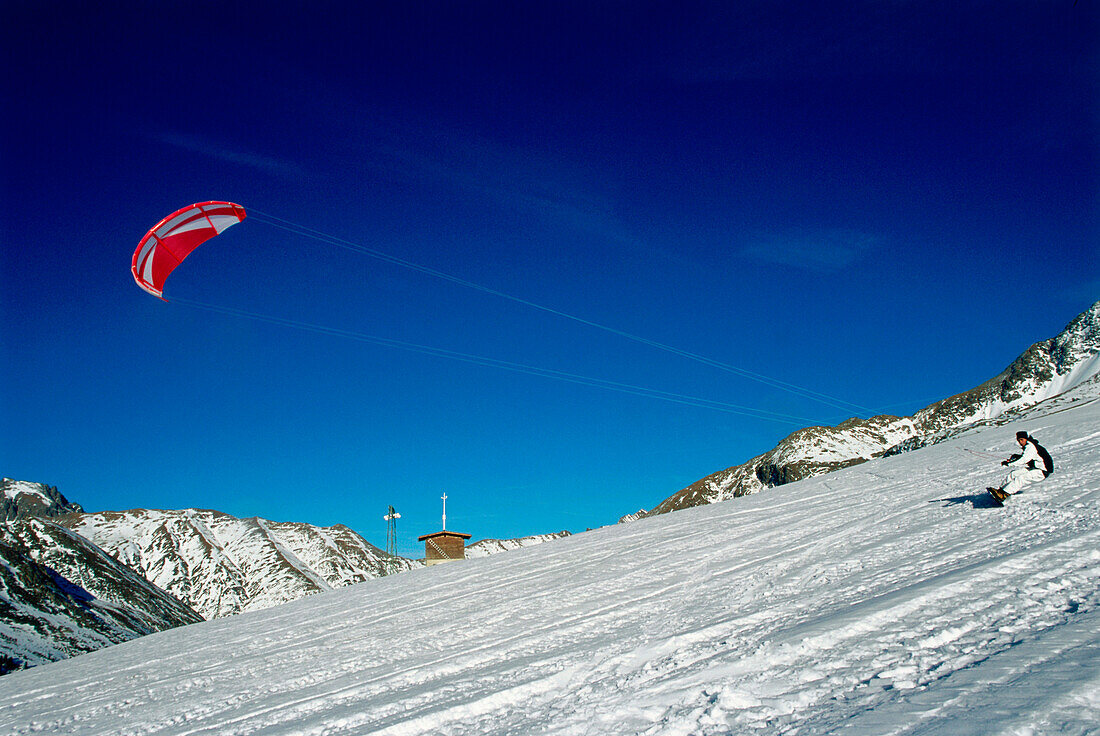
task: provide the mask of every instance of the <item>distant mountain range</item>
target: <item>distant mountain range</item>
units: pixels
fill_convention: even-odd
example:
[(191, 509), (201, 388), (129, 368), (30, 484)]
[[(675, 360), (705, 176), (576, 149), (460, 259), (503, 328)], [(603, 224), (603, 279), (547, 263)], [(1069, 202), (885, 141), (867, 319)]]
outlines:
[[(240, 519), (217, 511), (189, 509), (170, 511), (137, 509), (128, 511), (75, 514), (58, 520), (145, 576), (148, 580), (186, 602), (207, 619), (265, 608), (384, 575), (388, 555), (345, 526), (318, 527), (303, 523), (276, 522), (258, 518)], [(396, 572), (419, 564), (400, 557), (391, 559)]]
[(911, 417), (877, 416), (868, 419), (852, 418), (834, 427), (809, 427), (794, 432), (768, 452), (708, 476), (676, 492), (650, 511), (641, 511), (621, 517), (622, 522), (737, 497), (861, 463), (872, 458), (922, 446), (943, 439), (959, 429), (985, 421), (1006, 421), (1018, 412), (1095, 377), (1100, 371), (1100, 301), (1069, 323), (1058, 336), (1033, 344), (1001, 373), (977, 387), (925, 407)]
[(465, 548), (466, 558), (473, 558), (484, 557), (494, 554), (537, 545), (545, 542), (570, 536), (570, 532), (564, 531), (539, 535), (534, 535), (520, 538), (503, 540), (495, 539), (484, 539), (469, 545)]

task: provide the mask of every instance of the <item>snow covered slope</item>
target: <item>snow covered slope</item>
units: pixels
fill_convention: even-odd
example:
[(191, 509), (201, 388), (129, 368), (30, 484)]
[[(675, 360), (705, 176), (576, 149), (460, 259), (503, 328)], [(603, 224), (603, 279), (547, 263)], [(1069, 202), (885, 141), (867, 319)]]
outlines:
[[(1100, 382), (1095, 380), (1025, 412), (1002, 426), (982, 426), (913, 452), (881, 458), (760, 493), (588, 532), (503, 554), (376, 579), (273, 608), (163, 632), (93, 653), (0, 678), (0, 733), (133, 734), (370, 734), (374, 736), (546, 734), (676, 736), (722, 734), (1096, 734), (1100, 706)], [(1018, 429), (1030, 430), (1052, 452), (1058, 471), (999, 509), (978, 489), (999, 481)]]
[(31, 518), (6, 521), (0, 528), (0, 661), (0, 672), (12, 668), (31, 666), (94, 650), (153, 632), (203, 620), (196, 612), (112, 558), (83, 537), (55, 523), (43, 519)]
[(927, 445), (933, 437), (942, 438), (950, 430), (1016, 413), (1083, 383), (1100, 373), (1100, 301), (1074, 319), (1058, 336), (1034, 344), (997, 376), (973, 389), (932, 404), (910, 417), (878, 416), (867, 419), (854, 418), (834, 427), (807, 427), (788, 436), (772, 450), (740, 464), (712, 474), (675, 493), (649, 512), (630, 514), (619, 519), (624, 522), (748, 494), (858, 464), (906, 443), (910, 446)]
[[(140, 509), (122, 512), (103, 512), (66, 516), (60, 521), (144, 575), (155, 584), (186, 602), (207, 619), (270, 607), (306, 596), (359, 582), (384, 574), (386, 554), (343, 525), (323, 528), (302, 523), (270, 521), (258, 518), (241, 519), (215, 511), (190, 509), (170, 511)], [(397, 558), (398, 569), (407, 569), (417, 564), (404, 558)]]

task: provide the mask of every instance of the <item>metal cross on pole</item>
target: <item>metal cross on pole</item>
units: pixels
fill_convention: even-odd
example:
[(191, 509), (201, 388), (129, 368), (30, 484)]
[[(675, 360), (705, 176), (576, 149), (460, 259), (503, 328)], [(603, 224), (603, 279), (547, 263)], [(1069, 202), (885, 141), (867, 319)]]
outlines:
[(444, 491), (442, 498), (443, 504), (442, 527), (443, 531), (446, 531), (446, 503), (447, 495)]

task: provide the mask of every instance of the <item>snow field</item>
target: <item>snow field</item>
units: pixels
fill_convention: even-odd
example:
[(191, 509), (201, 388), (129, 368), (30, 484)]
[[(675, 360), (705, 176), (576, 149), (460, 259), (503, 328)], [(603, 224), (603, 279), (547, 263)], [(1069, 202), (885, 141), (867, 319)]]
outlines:
[[(409, 571), (264, 610), (189, 626), (0, 678), (0, 733), (193, 734), (503, 734), (702, 736), (718, 734), (1087, 734), (1100, 729), (1100, 433), (1100, 405), (1094, 391), (1075, 403), (1058, 399), (1014, 422), (973, 431), (941, 444), (726, 502), (598, 530), (491, 557)], [(981, 490), (1000, 481), (1003, 469), (983, 452), (1007, 457), (1017, 428), (1034, 432), (1055, 457), (1057, 473), (996, 509)]]

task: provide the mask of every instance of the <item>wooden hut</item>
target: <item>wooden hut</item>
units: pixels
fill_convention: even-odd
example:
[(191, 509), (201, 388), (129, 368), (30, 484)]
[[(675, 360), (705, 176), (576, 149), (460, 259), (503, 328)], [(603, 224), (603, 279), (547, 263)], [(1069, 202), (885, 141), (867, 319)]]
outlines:
[(451, 561), (465, 559), (465, 541), (471, 538), (471, 534), (466, 534), (446, 530), (421, 536), (417, 540), (425, 542), (425, 561), (428, 566)]

